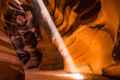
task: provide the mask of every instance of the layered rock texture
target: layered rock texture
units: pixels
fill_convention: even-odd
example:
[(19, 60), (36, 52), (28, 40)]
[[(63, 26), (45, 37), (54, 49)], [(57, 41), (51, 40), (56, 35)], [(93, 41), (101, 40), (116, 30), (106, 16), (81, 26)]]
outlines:
[(24, 80), (25, 78), (25, 76), (22, 64), (20, 62), (16, 56), (15, 52), (11, 45), (7, 36), (4, 32), (0, 31), (0, 80)]
[[(78, 72), (87, 73), (98, 74), (102, 74), (102, 70), (104, 69), (105, 71), (105, 75), (115, 76), (119, 76), (120, 75), (119, 68), (119, 59), (117, 59), (117, 65), (108, 66), (110, 65), (115, 63), (115, 62), (112, 57), (113, 53), (114, 46), (119, 43), (119, 37), (117, 36), (119, 28), (120, 10), (119, 8), (120, 2), (119, 0), (100, 0), (100, 6), (99, 8), (95, 8), (95, 13), (97, 14), (91, 13), (91, 15), (85, 13), (90, 16), (88, 17), (80, 18), (80, 20), (76, 19), (79, 18), (80, 13), (78, 13), (69, 7), (66, 8), (63, 16), (59, 8), (56, 8), (56, 13), (54, 14), (55, 18), (53, 16), (53, 19), (55, 22), (57, 26), (58, 31), (62, 34), (61, 35), (73, 61), (74, 61), (75, 65), (78, 70)], [(3, 77), (0, 76), (0, 80), (10, 80), (16, 80), (15, 77), (19, 74), (24, 76), (23, 70), (20, 63), (16, 57), (15, 51), (14, 50), (10, 43), (8, 36), (2, 31), (0, 31), (0, 70), (1, 68), (0, 73), (1, 76), (4, 71)], [(64, 71), (68, 72), (70, 71), (67, 66), (68, 66), (59, 51), (58, 51), (56, 46), (52, 44), (51, 37), (49, 29), (44, 27), (44, 28), (39, 29), (41, 30), (41, 38), (39, 42), (38, 47), (42, 51), (43, 55), (42, 61), (40, 65), (40, 69), (50, 70), (59, 69), (63, 68), (63, 63), (64, 65)], [(6, 73), (8, 73), (12, 76), (14, 77), (7, 77), (10, 79), (6, 79)], [(61, 22), (63, 18), (64, 16), (64, 20), (63, 23)], [(99, 24), (103, 24), (100, 27)], [(117, 52), (119, 55), (119, 50)], [(88, 1), (92, 1), (94, 0), (90, 0)], [(51, 5), (52, 7), (55, 5)], [(61, 2), (64, 3), (64, 2), (65, 1)], [(55, 0), (50, 0), (53, 1)], [(90, 5), (92, 4), (87, 4)]]

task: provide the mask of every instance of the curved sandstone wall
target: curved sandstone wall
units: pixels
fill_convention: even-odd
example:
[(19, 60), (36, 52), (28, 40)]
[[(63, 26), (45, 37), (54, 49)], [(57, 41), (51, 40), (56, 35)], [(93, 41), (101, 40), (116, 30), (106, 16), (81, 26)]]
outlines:
[[(98, 24), (103, 24), (104, 22), (106, 30), (108, 31), (102, 30), (91, 28), (90, 29), (89, 25), (81, 26), (71, 35), (69, 37), (65, 37), (64, 40), (66, 45), (67, 45), (69, 52), (70, 50), (70, 55), (72, 56), (73, 60), (75, 63), (80, 72), (91, 73), (101, 74), (102, 69), (113, 63), (112, 54), (113, 47), (116, 40), (116, 35), (118, 30), (119, 24), (119, 4), (119, 0), (101, 0), (101, 9), (100, 13), (102, 13), (98, 19), (96, 19), (95, 23)], [(70, 71), (67, 69), (67, 65), (65, 65), (65, 71)]]

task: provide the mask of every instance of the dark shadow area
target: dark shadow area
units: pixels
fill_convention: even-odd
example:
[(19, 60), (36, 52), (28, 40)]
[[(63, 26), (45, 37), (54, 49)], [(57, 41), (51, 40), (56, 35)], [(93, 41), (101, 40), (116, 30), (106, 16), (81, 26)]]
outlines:
[(22, 66), (9, 63), (0, 61), (0, 80), (25, 80), (25, 76), (24, 71)]

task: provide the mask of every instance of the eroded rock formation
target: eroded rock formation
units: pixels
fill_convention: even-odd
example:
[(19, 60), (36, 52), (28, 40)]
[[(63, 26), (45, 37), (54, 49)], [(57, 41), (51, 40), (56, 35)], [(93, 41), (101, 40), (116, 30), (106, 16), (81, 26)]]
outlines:
[[(90, 0), (87, 1), (89, 2), (85, 7), (84, 5), (82, 6), (80, 4), (77, 5), (78, 9), (75, 8), (77, 7), (72, 5), (72, 9), (70, 4), (65, 7), (64, 10), (64, 14), (62, 11), (61, 7), (57, 6), (53, 15), (52, 12), (51, 12), (54, 7), (54, 1), (55, 0), (52, 0), (53, 2), (52, 4), (49, 4), (52, 6), (48, 6), (48, 10), (49, 10), (52, 15), (53, 19), (54, 20), (56, 24), (58, 29), (63, 37), (63, 38), (68, 49), (78, 69), (80, 69), (80, 72), (83, 72), (100, 74), (102, 73), (102, 69), (113, 63), (114, 61), (113, 62), (112, 52), (117, 39), (117, 35), (119, 24), (119, 11), (118, 7), (119, 5), (118, 0), (114, 1), (115, 0), (98, 0), (95, 2), (96, 1)], [(69, 71), (68, 68), (66, 64), (63, 65), (65, 65), (64, 69), (66, 70), (64, 71)], [(90, 8), (90, 10), (86, 8), (85, 8), (88, 4)], [(83, 18), (79, 17), (79, 15), (86, 16)], [(102, 26), (96, 26), (100, 24), (104, 25)], [(61, 22), (63, 18), (64, 16), (64, 19), (62, 23)], [(83, 2), (85, 5), (85, 3), (87, 0), (84, 3), (84, 1), (80, 1)], [(98, 2), (101, 4), (96, 4)], [(80, 13), (78, 12), (81, 10), (82, 10)], [(92, 4), (91, 2), (93, 1), (93, 3)], [(52, 7), (50, 10), (49, 9), (51, 7)], [(80, 5), (80, 8), (79, 6)], [(84, 11), (85, 10), (87, 11)], [(95, 13), (92, 13), (93, 12)], [(63, 14), (65, 15), (62, 15)], [(87, 16), (89, 17), (86, 17)]]
[[(73, 5), (65, 7), (63, 13), (59, 7), (56, 7), (56, 11), (54, 15), (52, 16), (57, 26), (58, 30), (61, 34), (64, 40), (65, 44), (69, 51), (72, 58), (75, 63), (76, 67), (78, 68), (80, 72), (87, 73), (91, 73), (102, 74), (102, 69), (105, 68), (110, 65), (113, 64), (114, 60), (113, 62), (112, 52), (115, 45), (119, 37), (117, 37), (117, 33), (119, 28), (120, 11), (119, 6), (119, 0), (100, 0), (100, 7), (94, 9), (96, 14), (91, 13), (91, 15), (86, 18), (86, 16), (82, 18), (81, 19), (76, 21), (79, 17), (77, 17), (81, 14), (79, 13), (75, 12), (77, 11), (79, 12), (79, 8), (75, 11), (77, 5), (75, 5), (72, 9), (71, 6), (73, 6)], [(46, 28), (42, 28), (41, 31), (41, 33), (42, 37), (38, 46), (44, 54), (43, 55), (43, 60), (40, 66), (40, 68), (47, 69), (55, 69), (54, 65), (63, 64), (61, 55), (60, 54), (50, 40), (51, 36), (48, 29), (48, 33)], [(1, 47), (2, 45), (1, 52), (8, 53), (10, 52), (14, 54), (16, 52), (10, 48), (6, 48), (6, 45), (8, 46), (9, 43), (9, 47), (10, 46), (8, 38), (2, 37), (4, 35), (1, 31), (0, 34), (1, 44), (0, 43)], [(65, 71), (69, 71), (65, 62), (64, 63), (64, 69)], [(50, 6), (51, 7), (54, 8), (54, 4), (53, 3), (48, 6), (48, 10)], [(95, 26), (98, 25), (100, 24), (104, 25), (101, 27)], [(82, 12), (81, 10), (81, 13), (84, 12), (84, 10), (88, 10), (86, 8), (84, 9), (84, 7)], [(4, 61), (9, 61), (8, 58), (2, 58), (6, 60)], [(62, 5), (64, 5), (64, 0), (62, 0)], [(89, 10), (87, 14), (86, 11), (85, 14), (89, 15)], [(111, 69), (108, 69), (108, 73), (110, 71), (111, 73)], [(92, 5), (88, 3), (89, 6), (92, 6)], [(101, 9), (97, 11), (98, 8), (100, 8)], [(64, 16), (64, 20), (62, 22), (62, 20)], [(97, 7), (97, 5), (93, 6), (95, 7)], [(50, 9), (49, 11), (52, 11), (51, 8)], [(4, 42), (7, 42), (7, 44), (6, 43), (4, 44)], [(50, 0), (53, 1), (54, 3), (54, 0)], [(77, 24), (73, 24), (76, 23), (77, 21)], [(52, 65), (49, 67), (47, 66)], [(119, 75), (119, 71), (118, 74), (116, 75)], [(46, 67), (46, 68), (44, 67), (45, 65)], [(113, 67), (112, 70), (114, 70)], [(3, 47), (4, 46), (5, 46), (5, 48)], [(76, 1), (78, 0), (74, 0)], [(90, 1), (92, 0), (88, 0)], [(0, 16), (1, 18), (1, 14)]]

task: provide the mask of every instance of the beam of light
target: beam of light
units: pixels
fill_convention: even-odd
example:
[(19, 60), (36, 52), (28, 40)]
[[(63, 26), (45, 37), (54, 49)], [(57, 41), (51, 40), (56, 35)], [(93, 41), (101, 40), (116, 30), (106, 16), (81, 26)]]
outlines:
[[(68, 67), (71, 73), (72, 72), (77, 72), (78, 71), (74, 64), (74, 63), (65, 45), (63, 40), (58, 31), (55, 24), (54, 23), (46, 7), (43, 1), (44, 0), (37, 0), (37, 4), (38, 3), (41, 10), (41, 13), (43, 17), (46, 21), (48, 24), (52, 34), (52, 38), (53, 42), (57, 44), (57, 47), (59, 51), (63, 57), (66, 62), (66, 64)], [(72, 75), (77, 78), (80, 77), (82, 76), (80, 74), (78, 75), (79, 74), (75, 75), (76, 74)]]

